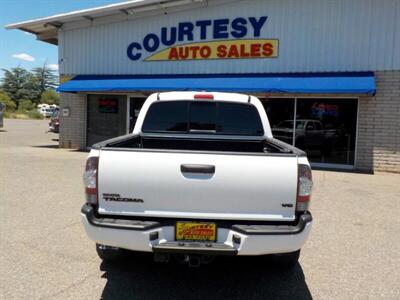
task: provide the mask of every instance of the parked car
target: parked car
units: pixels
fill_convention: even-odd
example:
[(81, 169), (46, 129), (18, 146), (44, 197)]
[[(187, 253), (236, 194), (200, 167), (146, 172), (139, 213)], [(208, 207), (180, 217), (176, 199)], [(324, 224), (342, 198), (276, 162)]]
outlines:
[(54, 105), (44, 104), (39, 104), (37, 109), (39, 113), (43, 115), (45, 117), (51, 117), (55, 111), (59, 109), (58, 106), (53, 104)]
[(312, 185), (311, 167), (304, 152), (272, 137), (271, 130), (267, 116), (259, 99), (249, 95), (221, 93), (171, 92), (151, 95), (146, 101), (139, 115), (132, 134), (112, 139), (93, 145), (87, 161), (84, 175), (86, 202), (81, 211), (81, 218), (87, 234), (97, 245), (97, 251), (101, 259), (110, 260), (123, 257), (124, 249), (145, 252), (152, 252), (156, 261), (168, 261), (172, 256), (195, 267), (217, 255), (246, 255), (251, 256), (272, 257), (284, 266), (293, 266), (297, 262), (301, 249), (311, 231), (312, 217), (308, 210)]
[(0, 104), (0, 127), (1, 129), (4, 125), (4, 120), (3, 122), (4, 117), (4, 113), (6, 108), (5, 104), (1, 103)]
[(45, 103), (40, 103), (42, 104), (38, 104), (37, 107), (37, 111), (43, 115), (43, 113), (45, 113), (47, 108), (50, 108), (50, 105)]
[(55, 109), (51, 107), (41, 107), (39, 111), (43, 116), (47, 118), (52, 116), (53, 113)]
[(49, 104), (43, 103), (41, 103), (37, 105), (38, 112), (39, 111), (41, 111), (39, 110), (43, 107), (49, 107)]
[[(336, 139), (337, 133), (335, 129), (325, 129), (323, 125), (319, 120), (305, 119), (296, 119), (295, 140), (295, 145), (302, 149), (307, 148), (312, 149), (316, 148), (329, 150), (332, 145)], [(274, 137), (287, 143), (292, 144), (293, 140), (293, 130), (294, 120), (285, 120), (281, 122), (276, 126), (272, 128), (272, 132)]]
[(49, 124), (49, 130), (50, 132), (59, 133), (60, 119), (60, 114), (59, 109), (55, 109), (51, 117)]

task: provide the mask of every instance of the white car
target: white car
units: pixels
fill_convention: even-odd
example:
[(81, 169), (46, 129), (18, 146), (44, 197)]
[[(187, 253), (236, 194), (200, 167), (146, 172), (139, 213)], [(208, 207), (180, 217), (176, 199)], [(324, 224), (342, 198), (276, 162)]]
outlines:
[(51, 117), (53, 114), (55, 110), (55, 108), (53, 107), (49, 107), (43, 106), (45, 107), (42, 107), (38, 110), (40, 114), (41, 114), (45, 117)]
[(145, 252), (153, 252), (156, 261), (167, 261), (173, 256), (192, 266), (197, 266), (217, 255), (274, 256), (282, 265), (291, 266), (297, 263), (301, 249), (311, 231), (312, 217), (308, 210), (312, 186), (311, 168), (304, 152), (273, 138), (267, 116), (259, 99), (247, 95), (224, 93), (172, 92), (151, 95), (144, 104), (132, 134), (94, 144), (88, 158), (84, 175), (86, 202), (81, 211), (81, 218), (87, 234), (96, 243), (99, 256), (106, 261), (120, 257), (124, 249)]

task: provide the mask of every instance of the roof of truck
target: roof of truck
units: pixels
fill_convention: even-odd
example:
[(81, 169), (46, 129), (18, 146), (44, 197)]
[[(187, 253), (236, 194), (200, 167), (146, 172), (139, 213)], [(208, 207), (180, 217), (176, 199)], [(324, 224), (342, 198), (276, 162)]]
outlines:
[(251, 96), (243, 94), (235, 93), (210, 92), (204, 92), (192, 91), (188, 92), (167, 92), (155, 94), (158, 100), (164, 101), (167, 100), (171, 101), (174, 100), (210, 100), (227, 101), (250, 102)]

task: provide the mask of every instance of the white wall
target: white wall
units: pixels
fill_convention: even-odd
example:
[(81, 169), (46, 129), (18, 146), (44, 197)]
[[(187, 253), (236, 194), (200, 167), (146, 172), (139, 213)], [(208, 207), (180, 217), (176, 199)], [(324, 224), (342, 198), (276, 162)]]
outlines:
[[(190, 10), (166, 15), (162, 15), (70, 30), (64, 29), (59, 35), (60, 73), (72, 75), (79, 74), (161, 74), (200, 73), (305, 72), (387, 70), (400, 70), (400, 0), (263, 0), (239, 1), (222, 5), (213, 6), (214, 0), (209, 0), (209, 7)], [(274, 59), (228, 60), (165, 62), (155, 62), (133, 61), (128, 58), (126, 52), (128, 45), (135, 41), (142, 42), (145, 35), (151, 32), (159, 34), (162, 26), (174, 26), (183, 21), (193, 21), (209, 19), (244, 17), (259, 17), (265, 15), (269, 17), (262, 33), (261, 38), (279, 38), (279, 57)]]

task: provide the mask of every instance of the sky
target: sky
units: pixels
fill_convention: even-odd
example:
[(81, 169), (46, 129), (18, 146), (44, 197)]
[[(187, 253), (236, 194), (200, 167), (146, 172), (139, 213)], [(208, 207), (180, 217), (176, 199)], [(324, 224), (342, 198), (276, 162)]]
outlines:
[(2, 78), (4, 73), (1, 69), (8, 69), (20, 66), (29, 70), (35, 67), (41, 66), (45, 63), (54, 70), (58, 70), (58, 61), (57, 46), (36, 40), (35, 35), (30, 34), (16, 29), (10, 30), (3, 29), (5, 25), (38, 18), (84, 9), (120, 2), (124, 2), (126, 0), (0, 0), (0, 78)]

